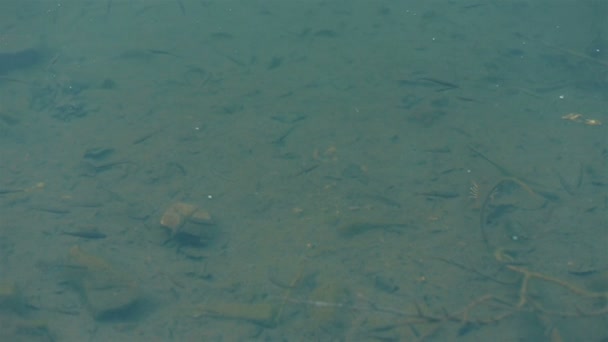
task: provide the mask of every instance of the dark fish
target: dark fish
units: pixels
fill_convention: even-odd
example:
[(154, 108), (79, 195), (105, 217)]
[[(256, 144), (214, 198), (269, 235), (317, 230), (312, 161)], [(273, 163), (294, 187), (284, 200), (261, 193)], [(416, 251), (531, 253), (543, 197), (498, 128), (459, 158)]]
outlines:
[(44, 58), (43, 54), (41, 51), (34, 49), (26, 49), (21, 51), (13, 52), (6, 52), (0, 53), (0, 75), (3, 75), (15, 70), (28, 68), (33, 66), (41, 62)]
[(92, 230), (93, 231), (63, 231), (62, 234), (81, 238), (92, 239), (101, 239), (106, 238), (106, 234), (104, 234), (100, 232)]

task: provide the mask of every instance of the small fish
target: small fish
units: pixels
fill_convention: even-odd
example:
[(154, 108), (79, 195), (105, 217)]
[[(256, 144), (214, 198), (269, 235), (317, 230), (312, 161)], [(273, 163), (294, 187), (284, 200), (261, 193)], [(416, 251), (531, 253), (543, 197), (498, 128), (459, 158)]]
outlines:
[(81, 238), (92, 239), (102, 239), (107, 237), (107, 235), (102, 233), (95, 230), (90, 230), (92, 231), (62, 231), (61, 234), (63, 235), (67, 235)]

